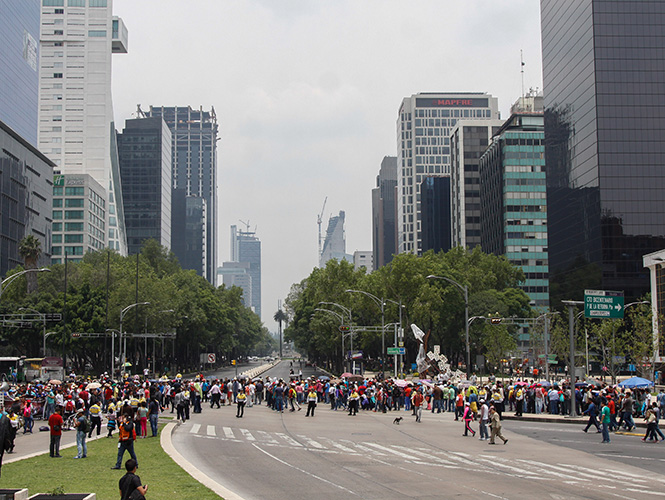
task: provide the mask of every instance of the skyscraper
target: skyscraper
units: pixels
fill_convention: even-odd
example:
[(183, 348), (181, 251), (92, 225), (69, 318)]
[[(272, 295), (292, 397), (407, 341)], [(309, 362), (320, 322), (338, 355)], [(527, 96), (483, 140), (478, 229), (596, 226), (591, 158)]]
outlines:
[(0, 0), (0, 119), (33, 146), (37, 147), (39, 74), (38, 72), (41, 0), (23, 0), (19, 2), (10, 0)]
[(353, 263), (353, 256), (346, 253), (346, 246), (344, 225), (345, 219), (345, 211), (340, 211), (338, 216), (334, 216), (330, 217), (323, 245), (319, 263), (319, 267), (323, 268), (328, 260), (337, 259), (338, 261), (345, 260)]
[(122, 182), (123, 200), (129, 254), (139, 253), (145, 240), (154, 239), (164, 247), (171, 249), (172, 173), (172, 161), (171, 131), (161, 117), (128, 119), (122, 134), (118, 134), (118, 149)]
[[(173, 189), (184, 189), (188, 197), (195, 196), (204, 200), (205, 218), (205, 253), (198, 255), (186, 255), (178, 254), (178, 245), (172, 245), (174, 252), (183, 266), (185, 262), (199, 261), (203, 257), (204, 264), (201, 271), (196, 267), (192, 267), (214, 285), (217, 277), (217, 154), (218, 126), (214, 108), (205, 112), (202, 107), (197, 110), (190, 107), (155, 107), (151, 106), (146, 116), (155, 117), (161, 116), (170, 128), (172, 135), (172, 181)], [(173, 236), (179, 239), (183, 233), (174, 225)], [(197, 251), (198, 244), (188, 245), (188, 251)]]
[(42, 0), (40, 46), (39, 130), (38, 135), (39, 149), (56, 164), (56, 174), (90, 174), (104, 189), (109, 214), (107, 232), (108, 246), (117, 250), (123, 255), (127, 253), (120, 180), (111, 91), (112, 53), (127, 53), (127, 31), (121, 19), (112, 15), (112, 0)]
[(422, 235), (421, 248), (422, 253), (432, 250), (436, 252), (451, 250), (451, 227), (452, 223), (451, 208), (451, 180), (449, 176), (427, 177), (423, 179), (420, 185), (421, 207), (421, 231)]
[(649, 273), (643, 266), (642, 255), (665, 248), (665, 94), (665, 2), (641, 0), (541, 0), (542, 36), (550, 270), (562, 296), (553, 297), (553, 304), (562, 299), (581, 299), (584, 288), (624, 290), (628, 301), (649, 291)]
[(398, 172), (397, 227), (398, 236), (397, 253), (422, 253), (420, 185), (425, 177), (450, 175), (450, 134), (458, 119), (476, 120), (499, 119), (498, 99), (486, 93), (419, 93), (403, 99), (398, 113), (397, 126), (397, 166)]
[(387, 156), (382, 160), (379, 174), (376, 179), (377, 187), (372, 190), (373, 253), (374, 270), (382, 267), (389, 263), (395, 253), (396, 235), (395, 218), (396, 214), (395, 193), (397, 182), (397, 157)]
[(260, 318), (261, 316), (261, 242), (253, 231), (250, 231), (248, 226), (247, 231), (238, 230), (237, 226), (231, 225), (231, 260), (236, 263), (248, 263), (247, 273), (251, 279), (251, 297), (245, 298), (246, 302)]

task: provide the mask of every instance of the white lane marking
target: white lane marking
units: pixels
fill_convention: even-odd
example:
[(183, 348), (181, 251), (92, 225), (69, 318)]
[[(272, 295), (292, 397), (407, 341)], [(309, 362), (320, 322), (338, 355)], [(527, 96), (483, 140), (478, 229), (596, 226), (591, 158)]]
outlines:
[(258, 435), (258, 440), (262, 443), (266, 443), (274, 445), (279, 445), (278, 441), (274, 439), (270, 433), (263, 431), (258, 431), (258, 430), (254, 432)]
[(328, 440), (332, 446), (345, 453), (352, 454), (356, 455), (359, 454), (357, 450), (347, 447), (343, 445), (332, 440)]
[(412, 455), (393, 449), (374, 443), (368, 442), (364, 442), (363, 445), (372, 447), (379, 450), (398, 456), (407, 460), (415, 461), (420, 459)]
[(252, 445), (258, 450), (280, 463), (296, 470), (311, 477), (342, 490), (349, 494), (354, 496), (359, 497), (356, 493), (338, 484), (332, 482), (326, 479), (311, 473), (307, 471), (288, 463), (289, 462), (284, 461), (262, 449), (254, 443)]
[(212, 425), (208, 425), (207, 428), (207, 435), (210, 436), (216, 436), (216, 431), (214, 426)]
[(256, 440), (249, 430), (245, 429), (239, 429), (244, 438), (248, 441), (254, 441)]
[(319, 443), (303, 435), (298, 435), (298, 437), (304, 440), (308, 446), (318, 449), (325, 449), (325, 447)]
[(190, 430), (190, 433), (196, 434), (200, 430), (201, 426), (200, 424), (193, 424), (193, 425)]
[(346, 446), (353, 449), (358, 453), (365, 455), (369, 453), (381, 457), (385, 457), (386, 454), (374, 449), (362, 447), (360, 444), (353, 441), (341, 439), (340, 442)]
[[(400, 450), (425, 458), (431, 461), (435, 459), (437, 464), (447, 464), (452, 466), (454, 463), (444, 458), (436, 457), (432, 457), (432, 450), (429, 450), (429, 452), (419, 451), (417, 450), (428, 450), (424, 448), (413, 449), (415, 448), (408, 448), (403, 446), (397, 445), (391, 445), (391, 447)], [(456, 465), (453, 467), (458, 468), (458, 466)]]
[[(544, 468), (541, 470), (546, 470), (548, 475), (552, 476), (556, 476), (561, 478), (565, 480), (564, 482), (571, 484), (575, 484), (575, 479), (571, 478), (570, 473), (565, 475), (565, 472), (570, 472), (568, 469), (550, 464), (547, 464), (531, 460), (516, 459), (516, 461), (527, 464), (532, 465), (536, 465)], [(588, 479), (579, 478), (579, 481), (583, 481), (588, 482)], [(552, 469), (557, 469), (562, 472), (557, 472)], [(597, 480), (597, 475), (595, 479)]]
[(301, 444), (287, 435), (282, 433), (276, 433), (277, 436), (283, 440), (289, 445), (295, 447), (302, 447), (302, 444)]
[(222, 427), (223, 431), (226, 438), (233, 439), (235, 439), (235, 436), (232, 429), (228, 427)]

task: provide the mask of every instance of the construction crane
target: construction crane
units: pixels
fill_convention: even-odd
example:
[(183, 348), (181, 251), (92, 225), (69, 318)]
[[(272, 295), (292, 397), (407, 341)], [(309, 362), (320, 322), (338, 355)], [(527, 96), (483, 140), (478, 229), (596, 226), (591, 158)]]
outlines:
[(246, 232), (249, 233), (250, 231), (250, 222), (249, 220), (245, 222), (246, 221), (240, 220), (238, 221), (242, 223), (242, 224), (246, 226)]
[(320, 259), (322, 252), (322, 239), (321, 226), (324, 212), (326, 203), (327, 201), (327, 195), (324, 200), (323, 206), (321, 212), (318, 216), (317, 218), (318, 226), (318, 256)]

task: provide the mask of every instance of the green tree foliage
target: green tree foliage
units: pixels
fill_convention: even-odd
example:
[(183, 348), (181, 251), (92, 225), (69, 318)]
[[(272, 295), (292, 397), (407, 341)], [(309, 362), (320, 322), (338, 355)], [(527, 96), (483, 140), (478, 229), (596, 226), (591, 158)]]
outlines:
[[(267, 354), (273, 347), (272, 338), (257, 316), (242, 303), (242, 288), (215, 288), (193, 271), (181, 269), (174, 254), (150, 239), (144, 246), (137, 260), (137, 256), (122, 257), (111, 250), (87, 253), (80, 263), (67, 262), (67, 293), (65, 306), (65, 264), (52, 265), (50, 273), (34, 273), (39, 281), (39, 292), (28, 295), (20, 282), (26, 277), (20, 277), (3, 293), (0, 310), (4, 314), (15, 314), (21, 306), (45, 313), (62, 313), (64, 320), (58, 323), (49, 323), (46, 330), (57, 332), (47, 339), (47, 354), (61, 356), (66, 353), (69, 365), (78, 372), (98, 372), (108, 370), (111, 363), (111, 335), (98, 338), (72, 337), (72, 333), (101, 333), (120, 328), (120, 311), (137, 301), (150, 303), (129, 309), (123, 319), (123, 330), (127, 335), (127, 360), (138, 369), (146, 366), (148, 357), (152, 358), (153, 348), (157, 359), (156, 369), (161, 372), (168, 368), (171, 373), (188, 369), (199, 369), (199, 353), (216, 352), (219, 360), (251, 354)], [(35, 322), (31, 328), (4, 328), (2, 334), (4, 346), (0, 346), (1, 354), (34, 357), (40, 354), (43, 339), (41, 323)], [(178, 336), (173, 340), (133, 338), (131, 334), (154, 333), (168, 333), (176, 331)], [(117, 366), (120, 340), (116, 335), (114, 348)]]
[[(41, 243), (34, 235), (27, 235), (19, 243), (19, 255), (24, 259), (25, 265), (25, 269), (37, 269), (37, 263), (42, 252)], [(26, 273), (27, 287), (28, 294), (36, 293), (37, 289), (37, 273)]]

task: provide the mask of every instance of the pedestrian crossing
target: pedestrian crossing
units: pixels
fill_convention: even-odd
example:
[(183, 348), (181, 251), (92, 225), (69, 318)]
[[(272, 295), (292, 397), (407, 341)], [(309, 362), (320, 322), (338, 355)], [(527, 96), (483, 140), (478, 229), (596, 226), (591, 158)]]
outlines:
[(226, 426), (192, 424), (186, 432), (191, 435), (200, 438), (249, 444), (254, 446), (299, 449), (318, 453), (335, 454), (404, 465), (412, 464), (418, 467), (427, 467), (449, 469), (461, 469), (485, 474), (508, 475), (513, 477), (532, 480), (536, 482), (559, 482), (584, 487), (605, 489), (609, 492), (619, 487), (619, 483), (628, 478), (632, 487), (631, 492), (643, 494), (648, 497), (664, 495), (655, 491), (665, 489), (665, 479), (630, 474), (626, 471), (603, 469), (603, 481), (599, 481), (599, 471), (593, 468), (572, 464), (554, 462), (550, 463), (531, 459), (508, 458), (500, 454), (482, 453), (471, 454), (444, 450), (432, 447), (399, 445), (361, 440), (335, 439), (320, 437), (313, 438), (302, 434), (290, 435), (284, 432), (274, 432)]

